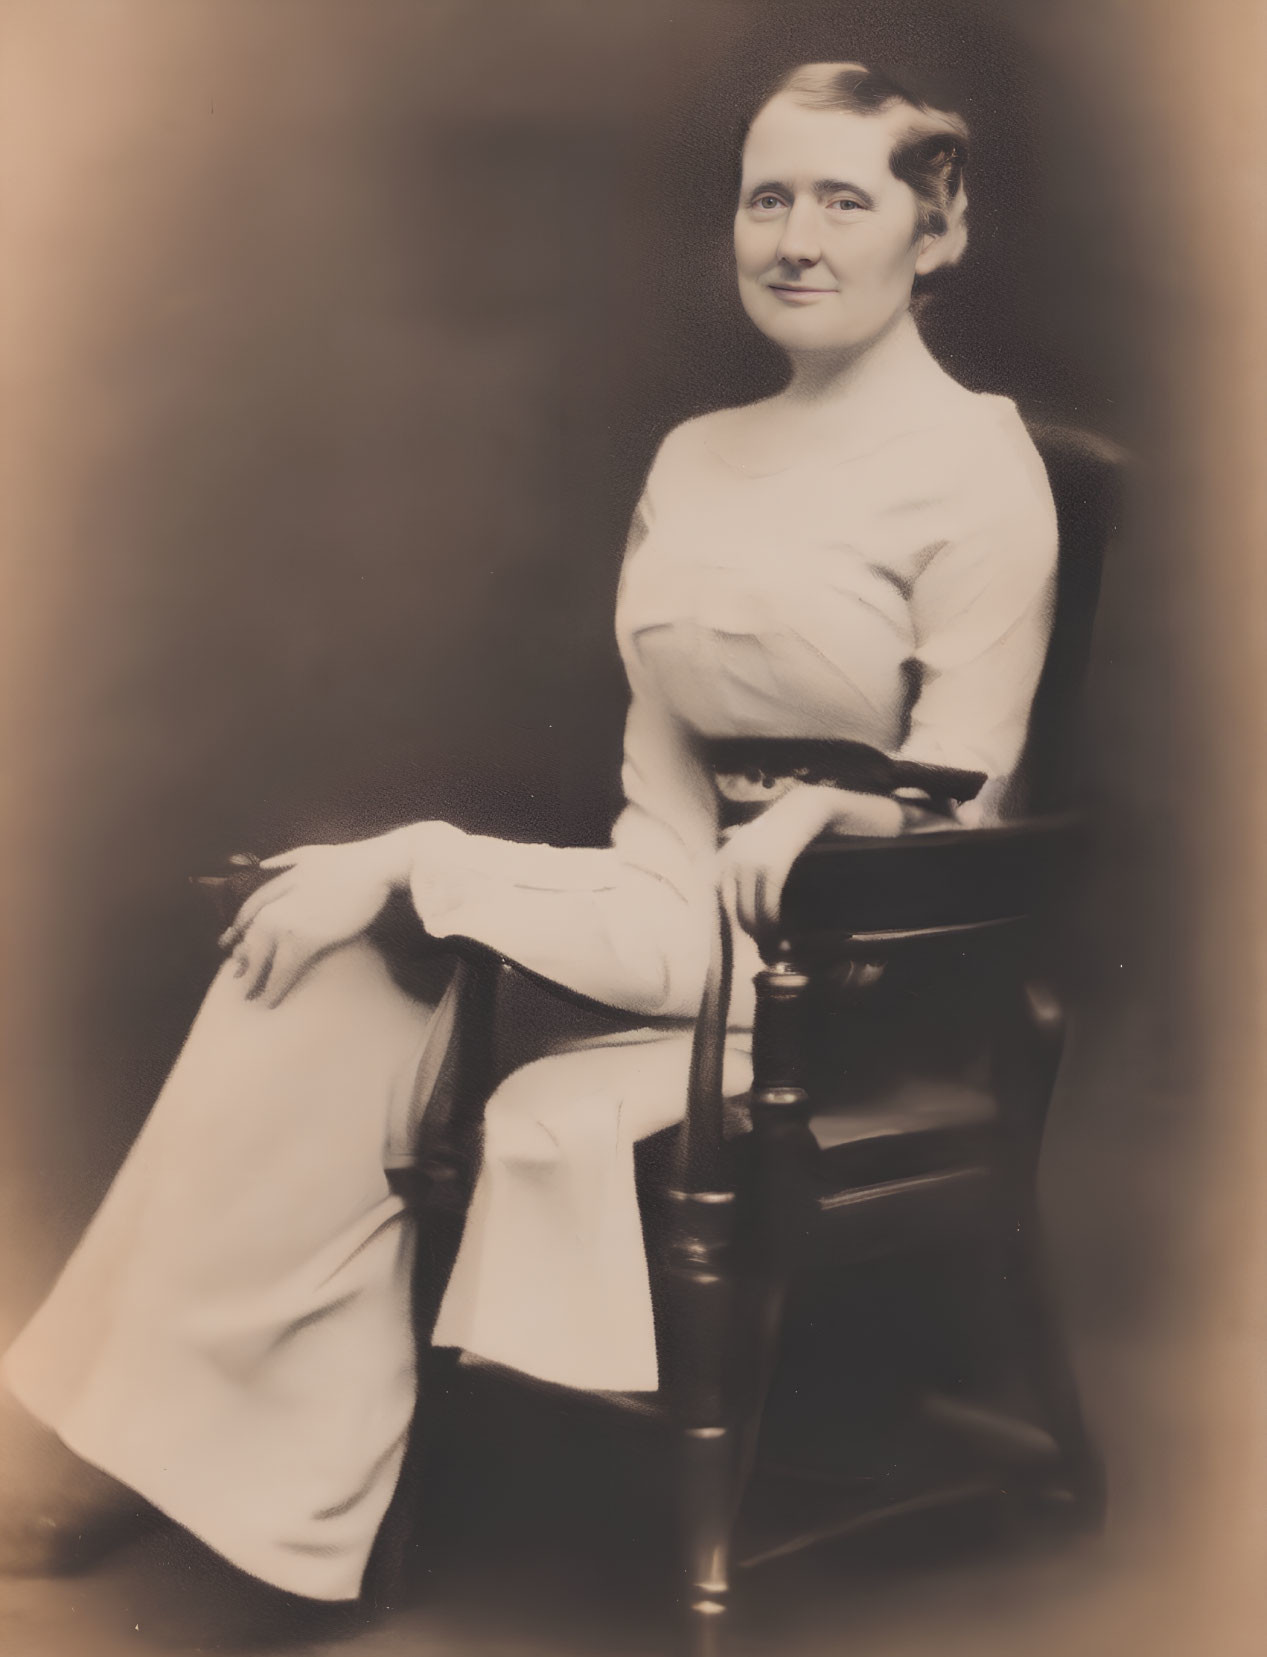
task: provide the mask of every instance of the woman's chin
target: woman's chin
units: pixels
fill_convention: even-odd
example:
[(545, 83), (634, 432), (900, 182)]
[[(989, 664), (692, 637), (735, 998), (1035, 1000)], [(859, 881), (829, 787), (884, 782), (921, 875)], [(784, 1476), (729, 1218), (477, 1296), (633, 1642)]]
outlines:
[(763, 334), (792, 358), (828, 366), (835, 360), (842, 365), (860, 360), (883, 341), (892, 331), (891, 323), (877, 329), (866, 328), (852, 329), (822, 325), (821, 321), (810, 316), (755, 320)]
[(815, 314), (817, 308), (810, 305), (786, 306), (773, 313), (765, 309), (759, 314), (749, 313), (753, 322), (768, 339), (789, 354), (830, 356), (855, 354), (869, 343), (866, 331), (842, 327), (828, 318)]

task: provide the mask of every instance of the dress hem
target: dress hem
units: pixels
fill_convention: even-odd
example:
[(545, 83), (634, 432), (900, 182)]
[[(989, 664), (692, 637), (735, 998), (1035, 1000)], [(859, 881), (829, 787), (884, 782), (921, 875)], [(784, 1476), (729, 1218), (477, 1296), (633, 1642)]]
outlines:
[(26, 1390), (8, 1360), (0, 1363), (0, 1382), (31, 1416), (59, 1439), (70, 1452), (91, 1467), (118, 1482), (203, 1543), (231, 1565), (254, 1579), (278, 1590), (320, 1603), (341, 1604), (353, 1603), (361, 1597), (365, 1572), (369, 1562), (369, 1548), (357, 1576), (357, 1587), (353, 1590), (334, 1593), (315, 1590), (313, 1586), (295, 1586), (295, 1579), (283, 1580), (285, 1574), (261, 1567), (258, 1561), (252, 1562), (252, 1551), (224, 1545), (210, 1534), (215, 1528), (181, 1514), (179, 1501), (174, 1503), (161, 1494), (143, 1478), (139, 1481), (125, 1473), (109, 1454), (98, 1453), (85, 1438), (57, 1423)]

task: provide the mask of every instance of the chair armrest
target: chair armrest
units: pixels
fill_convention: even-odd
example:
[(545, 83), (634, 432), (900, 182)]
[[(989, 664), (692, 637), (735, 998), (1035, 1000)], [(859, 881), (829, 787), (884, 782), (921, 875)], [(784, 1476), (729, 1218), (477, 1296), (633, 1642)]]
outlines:
[(793, 940), (824, 932), (849, 935), (906, 932), (979, 925), (1023, 918), (1044, 908), (1065, 889), (1087, 844), (1088, 828), (1084, 815), (1073, 814), (1027, 819), (990, 828), (963, 828), (884, 839), (838, 836), (821, 838), (806, 849), (791, 871), (782, 897), (782, 937)]

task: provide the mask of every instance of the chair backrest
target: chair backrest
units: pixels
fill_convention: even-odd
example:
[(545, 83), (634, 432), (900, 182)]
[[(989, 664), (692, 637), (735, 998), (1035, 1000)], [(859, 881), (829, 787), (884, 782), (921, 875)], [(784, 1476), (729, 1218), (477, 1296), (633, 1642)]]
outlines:
[[(1079, 792), (1079, 713), (1106, 548), (1118, 524), (1125, 456), (1108, 440), (1073, 428), (1033, 423), (1029, 428), (1047, 470), (1057, 511), (1060, 546), (1052, 636), (1031, 715), (1015, 800), (1026, 820), (992, 829), (953, 830), (892, 840), (844, 839), (812, 845), (796, 862), (783, 893), (781, 931), (796, 958), (895, 964), (946, 948), (966, 951), (959, 970), (970, 977), (994, 952), (1008, 960), (1015, 926), (1025, 926), (1058, 895), (1081, 840), (1080, 821), (1068, 812)], [(696, 1033), (688, 1107), (681, 1135), (680, 1182), (685, 1190), (706, 1190), (715, 1174), (721, 1151), (720, 1057), (729, 991), (724, 917)]]
[(1064, 425), (1030, 422), (1029, 430), (1047, 470), (1056, 508), (1060, 542), (1055, 617), (1050, 645), (1032, 710), (1027, 743), (1018, 776), (1018, 802), (1027, 815), (1064, 810), (1076, 801), (1080, 783), (1079, 715), (1106, 550), (1118, 525), (1124, 486), (1125, 455), (1115, 444), (1095, 434)]

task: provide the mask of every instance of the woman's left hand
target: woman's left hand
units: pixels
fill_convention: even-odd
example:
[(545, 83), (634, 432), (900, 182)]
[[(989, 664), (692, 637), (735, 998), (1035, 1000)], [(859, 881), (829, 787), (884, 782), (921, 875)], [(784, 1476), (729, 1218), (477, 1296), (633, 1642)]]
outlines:
[(258, 999), (267, 1007), (275, 1007), (318, 959), (366, 931), (406, 873), (397, 837), (391, 836), (348, 844), (304, 846), (264, 861), (261, 868), (275, 875), (249, 897), (219, 942), (231, 955), (247, 999)]
[(730, 832), (719, 854), (719, 877), (725, 901), (744, 930), (758, 938), (766, 936), (778, 926), (783, 888), (795, 859), (819, 835), (829, 829), (846, 834), (894, 837), (902, 832), (904, 817), (900, 803), (887, 796), (859, 793), (828, 787), (806, 785), (792, 789), (753, 820)]

